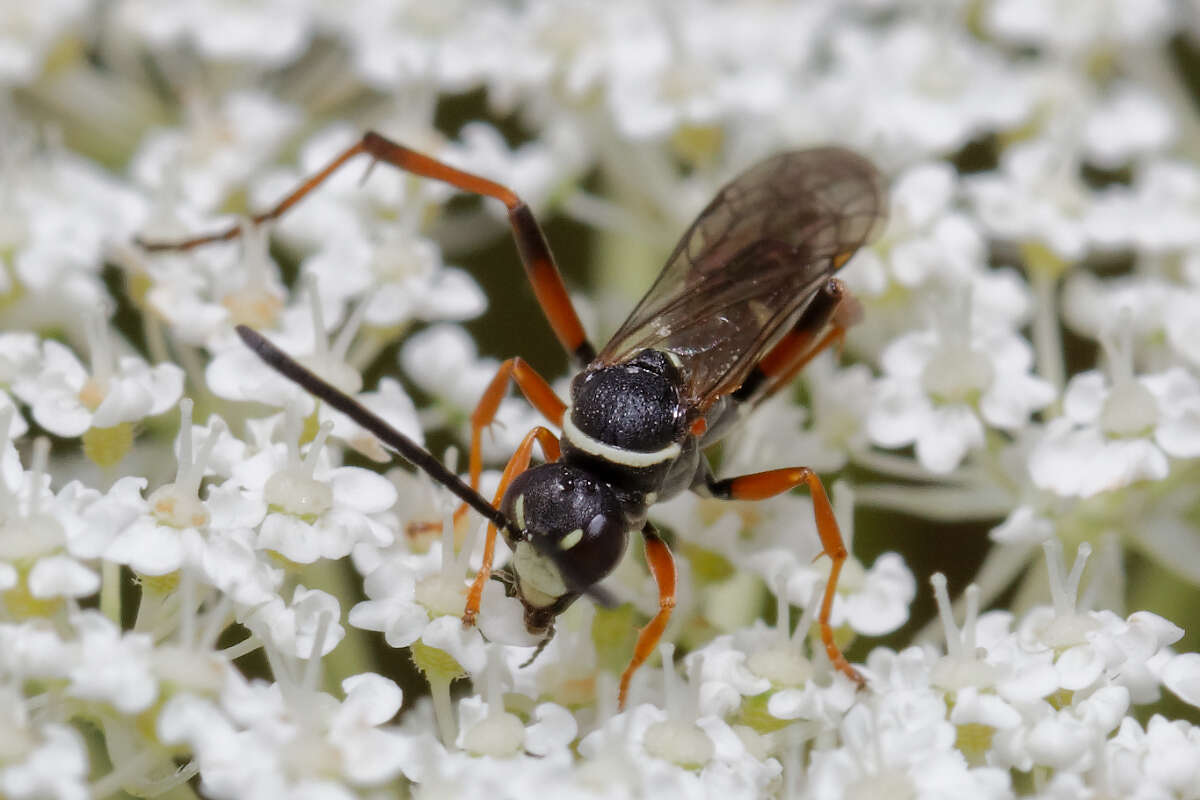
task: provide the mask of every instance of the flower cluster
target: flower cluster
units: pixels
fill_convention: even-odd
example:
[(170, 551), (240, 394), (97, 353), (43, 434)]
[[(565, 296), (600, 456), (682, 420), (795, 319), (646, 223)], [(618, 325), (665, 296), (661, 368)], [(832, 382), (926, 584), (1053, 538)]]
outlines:
[[(1188, 75), (1200, 51), (1196, 13), (1171, 0), (923, 0), (468, 2), (56, 0), (0, 10), (0, 796), (13, 799), (154, 796), (349, 798), (475, 796), (892, 798), (1200, 798), (1200, 583), (1200, 104)], [(505, 358), (464, 322), (538, 345), (544, 321), (488, 306), (479, 271), (520, 267), (493, 262), (509, 230), (503, 206), (362, 158), (329, 174), (270, 220), (260, 215), (354, 145), (366, 129), (513, 189), (597, 276), (573, 299), (595, 342), (616, 328), (693, 218), (732, 176), (773, 153), (834, 142), (869, 157), (889, 183), (886, 227), (839, 272), (855, 324), (790, 386), (761, 402), (712, 456), (721, 477), (807, 464), (826, 477), (849, 554), (828, 611), (834, 637), (867, 680), (862, 689), (831, 665), (817, 623), (830, 574), (808, 494), (796, 492), (749, 504), (684, 493), (649, 510), (677, 558), (677, 594), (663, 643), (617, 707), (617, 678), (661, 599), (637, 546), (601, 585), (614, 609), (583, 599), (559, 615), (548, 643), (526, 631), (521, 603), (489, 580), (475, 627), (461, 624), (471, 579), (483, 563), (484, 524), (432, 478), (399, 466), (372, 433), (268, 368), (234, 332), (246, 324), (460, 472), (475, 407)], [(990, 547), (976, 575), (932, 576), (944, 563), (884, 550), (894, 520), (990, 527)], [(504, 397), (481, 444), (483, 492), (491, 498), (505, 460), (540, 417), (523, 399)], [(913, 602), (932, 592), (940, 618), (921, 630)], [(565, 400), (570, 376), (555, 365), (549, 382)], [(218, 241), (161, 249), (218, 230)]]

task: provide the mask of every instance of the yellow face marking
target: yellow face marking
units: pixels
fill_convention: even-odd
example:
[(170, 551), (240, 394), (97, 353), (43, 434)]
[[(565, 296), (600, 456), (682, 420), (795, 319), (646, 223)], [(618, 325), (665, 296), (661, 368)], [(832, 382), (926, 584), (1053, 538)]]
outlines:
[(541, 554), (527, 541), (518, 542), (514, 552), (512, 564), (520, 582), (522, 595), (534, 605), (543, 606), (548, 605), (568, 593), (567, 588), (557, 567), (552, 561)]
[(559, 548), (562, 550), (568, 550), (572, 548), (582, 540), (584, 532), (581, 528), (577, 528), (562, 537), (559, 542)]
[(524, 494), (518, 496), (514, 503), (513, 509), (514, 519), (519, 529), (523, 530), (525, 529), (524, 506)]

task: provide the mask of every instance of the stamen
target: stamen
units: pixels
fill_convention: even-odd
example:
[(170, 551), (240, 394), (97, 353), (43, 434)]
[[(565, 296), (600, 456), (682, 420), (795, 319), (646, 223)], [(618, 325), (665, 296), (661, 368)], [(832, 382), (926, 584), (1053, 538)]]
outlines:
[(320, 678), (324, 645), (332, 620), (333, 615), (327, 612), (320, 612), (318, 616), (318, 623), (312, 643), (312, 649), (306, 660), (301, 686), (306, 690), (311, 692), (316, 690)]
[(488, 650), (484, 676), (485, 686), (485, 699), (488, 709), (486, 716), (463, 735), (463, 748), (472, 754), (499, 757), (510, 756), (520, 752), (524, 745), (525, 729), (519, 717), (506, 711), (503, 704), (502, 665), (498, 646), (493, 645)]
[(987, 663), (981, 652), (977, 650), (977, 628), (980, 600), (980, 588), (972, 582), (965, 591), (966, 608), (961, 629), (956, 624), (944, 574), (936, 573), (929, 579), (933, 586), (939, 617), (942, 624), (946, 645), (947, 655), (939, 659), (932, 669), (931, 683), (950, 692), (969, 687), (980, 689), (991, 687), (996, 681), (995, 669)]
[(322, 423), (301, 464), (300, 472), (309, 478), (313, 478), (318, 457), (328, 438), (333, 428), (333, 422), (328, 421)]
[[(643, 745), (647, 752), (686, 769), (700, 769), (714, 757), (715, 748), (707, 733), (694, 722), (694, 711), (697, 707), (698, 698), (686, 700), (681, 695), (673, 661), (675, 646), (665, 642), (659, 649), (662, 657), (664, 678), (664, 706), (669, 718), (653, 724), (646, 729), (643, 739)], [(690, 714), (684, 703), (690, 703)]]
[(683, 700), (679, 695), (678, 678), (675, 670), (673, 658), (675, 647), (672, 643), (663, 643), (659, 648), (662, 661), (664, 688), (664, 706), (669, 717), (679, 719), (682, 715), (681, 704)]
[(42, 489), (46, 472), (50, 447), (49, 439), (44, 436), (39, 436), (34, 443), (32, 458), (30, 495), (28, 503), (28, 510), (26, 516), (31, 519), (40, 514), (42, 498)]
[(1055, 616), (1037, 635), (1042, 643), (1057, 650), (1064, 650), (1087, 641), (1087, 635), (1101, 624), (1090, 615), (1079, 611), (1078, 592), (1083, 571), (1091, 551), (1091, 545), (1085, 542), (1078, 545), (1076, 558), (1068, 575), (1065, 571), (1062, 556), (1062, 545), (1055, 539), (1044, 543), (1047, 561), (1049, 585)]
[(313, 358), (316, 363), (327, 363), (330, 351), (328, 337), (315, 276), (309, 276), (305, 283), (308, 290), (308, 295), (313, 328)]
[(1099, 420), (1100, 427), (1106, 433), (1116, 437), (1142, 436), (1153, 430), (1159, 419), (1158, 404), (1154, 396), (1134, 375), (1134, 357), (1131, 328), (1131, 315), (1129, 309), (1122, 308), (1114, 325), (1100, 335), (1100, 342), (1105, 354), (1111, 389), (1104, 401)]
[(90, 351), (91, 379), (102, 393), (106, 392), (112, 375), (115, 370), (110, 333), (108, 328), (106, 319), (101, 312), (94, 312), (86, 315), (86, 326)]
[(934, 590), (937, 610), (942, 623), (944, 636), (947, 646), (948, 653), (952, 656), (961, 656), (961, 640), (957, 626), (953, 618), (952, 606), (948, 593), (946, 577), (940, 572), (932, 575), (930, 581)]
[(792, 634), (792, 642), (798, 646), (802, 645), (813, 625), (825, 589), (826, 581), (822, 580), (814, 584), (810, 597)]

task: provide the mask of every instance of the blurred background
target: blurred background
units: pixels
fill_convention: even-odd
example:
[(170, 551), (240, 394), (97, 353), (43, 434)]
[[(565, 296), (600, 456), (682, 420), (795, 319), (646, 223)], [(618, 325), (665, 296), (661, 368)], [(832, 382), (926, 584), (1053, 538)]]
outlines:
[[(166, 351), (204, 360), (206, 332), (189, 332), (147, 293), (169, 284), (166, 268), (108, 246), (136, 234), (164, 238), (215, 230), (267, 205), (368, 128), (512, 187), (535, 208), (594, 340), (602, 343), (647, 288), (686, 225), (723, 182), (754, 161), (783, 149), (835, 143), (861, 150), (897, 182), (920, 167), (938, 175), (928, 191), (910, 190), (868, 264), (851, 264), (845, 278), (861, 296), (867, 317), (847, 342), (840, 364), (865, 364), (878, 376), (885, 342), (924, 323), (929, 306), (944, 302), (951, 275), (1017, 275), (1023, 307), (1012, 326), (1039, 347), (1050, 341), (1059, 363), (1039, 349), (1038, 373), (1061, 389), (1067, 380), (1102, 363), (1099, 321), (1125, 292), (1138, 372), (1182, 363), (1194, 371), (1196, 343), (1164, 327), (1165, 313), (1146, 289), (1192, 297), (1200, 286), (1193, 260), (1200, 254), (1200, 139), (1200, 6), (1183, 0), (814, 0), (810, 2), (408, 2), (61, 0), (33, 3), (0, 2), (0, 191), (12, 186), (34, 153), (63, 150), (81, 164), (79, 182), (110, 180), (134, 197), (135, 210), (97, 238), (105, 248), (84, 249), (71, 217), (72, 184), (39, 208), (9, 209), (0, 232), (10, 288), (0, 311), (6, 329), (29, 327), (87, 349), (78, 310), (103, 294), (121, 333), (139, 352), (155, 352), (147, 315), (166, 322)], [(399, 365), (406, 341), (432, 326), (461, 322), (485, 359), (520, 355), (551, 379), (567, 376), (567, 364), (529, 290), (499, 206), (377, 171), (360, 191), (361, 163), (271, 234), (270, 255), (285, 287), (311, 272), (329, 292), (358, 241), (390, 249), (395, 290), (418, 299), (402, 311), (370, 311), (358, 360), (370, 388), (384, 375), (397, 375), (422, 411), (430, 449), (463, 446), (467, 411)], [(996, 549), (989, 535), (1018, 504), (1039, 503), (1071, 556), (1081, 540), (1115, 550), (1122, 585), (1108, 585), (1098, 604), (1157, 612), (1187, 629), (1180, 652), (1200, 646), (1200, 506), (1195, 459), (1175, 461), (1171, 482), (1096, 496), (1030, 500), (1039, 491), (1009, 458), (1021, 431), (988, 431), (996, 501), (958, 503), (954, 479), (920, 467), (889, 473), (878, 459), (848, 456), (823, 475), (886, 490), (862, 493), (855, 515), (855, 553), (865, 565), (889, 549), (901, 553), (917, 577), (917, 593), (909, 623), (883, 638), (858, 640), (851, 661), (880, 643), (902, 648), (934, 617), (928, 575), (942, 571), (957, 596)], [(73, 248), (96, 263), (83, 270), (99, 293), (63, 291), (58, 312), (44, 317), (21, 286), (32, 269), (51, 287)], [(989, 604), (1006, 609), (1034, 601), (1045, 571), (1039, 555), (1019, 562)], [(1171, 542), (1192, 541), (1174, 563), (1161, 546), (1142, 547), (1139, 526), (1159, 525), (1154, 514), (1125, 512), (1171, 504)], [(351, 630), (389, 676), (412, 672), (406, 654), (386, 648), (379, 636)], [(242, 250), (229, 245), (192, 266), (213, 287)], [(65, 475), (113, 475), (78, 458), (78, 442), (55, 439)], [(1171, 232), (1134, 224), (1140, 197), (1148, 210), (1173, 207), (1183, 219)], [(452, 265), (470, 275), (460, 295), (429, 277)], [(1151, 710), (1200, 721), (1196, 709), (1168, 698)], [(351, 287), (330, 302), (336, 319), (363, 297)], [(1168, 190), (1153, 182), (1163, 164), (1178, 171)], [(813, 396), (812, 377), (797, 382), (796, 401)], [(920, 240), (921, 250), (900, 263), (901, 245)], [(887, 451), (915, 465), (912, 446)], [(403, 685), (409, 698), (425, 685), (415, 676)], [(38, 238), (59, 242), (25, 257)], [(1058, 411), (1034, 414), (1028, 432)], [(157, 464), (162, 452), (130, 455)], [(357, 591), (348, 565), (343, 590)]]

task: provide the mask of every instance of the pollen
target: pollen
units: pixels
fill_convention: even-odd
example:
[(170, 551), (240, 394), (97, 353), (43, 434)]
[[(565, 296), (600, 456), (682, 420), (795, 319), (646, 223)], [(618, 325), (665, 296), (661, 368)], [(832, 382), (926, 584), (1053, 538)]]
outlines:
[(269, 328), (273, 326), (283, 306), (283, 301), (278, 295), (266, 288), (255, 286), (222, 297), (221, 304), (229, 311), (232, 324), (241, 324), (256, 328)]
[(89, 378), (78, 392), (78, 397), (81, 403), (90, 411), (95, 412), (99, 407), (103, 401), (107, 393), (107, 389), (98, 381), (94, 378)]
[(82, 443), (85, 456), (99, 467), (112, 467), (119, 463), (129, 451), (132, 446), (133, 436), (133, 427), (131, 423), (121, 423), (115, 426), (107, 428), (89, 428), (82, 436)]
[(209, 513), (202, 500), (194, 494), (187, 491), (188, 487), (180, 488), (177, 483), (170, 483), (161, 487), (151, 494), (149, 500), (154, 516), (160, 524), (179, 529), (202, 527), (209, 522)]

